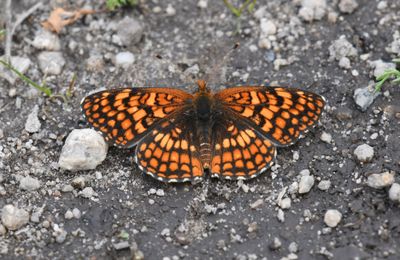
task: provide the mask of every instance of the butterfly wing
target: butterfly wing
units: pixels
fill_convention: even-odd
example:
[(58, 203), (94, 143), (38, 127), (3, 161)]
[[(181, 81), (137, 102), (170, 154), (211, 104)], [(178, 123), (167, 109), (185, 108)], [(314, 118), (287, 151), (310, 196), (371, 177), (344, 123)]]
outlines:
[(195, 125), (193, 122), (193, 114), (182, 111), (160, 124), (138, 143), (136, 151), (136, 161), (142, 171), (161, 181), (168, 182), (174, 182), (197, 181), (202, 179), (204, 173), (199, 153), (199, 146), (198, 142), (194, 136), (195, 130)]
[(273, 164), (276, 154), (276, 149), (272, 142), (265, 138), (251, 127), (245, 124), (242, 119), (235, 115), (230, 111), (224, 111), (224, 118), (219, 120), (213, 127), (213, 152), (210, 170), (213, 177), (219, 177), (227, 179), (247, 179), (255, 177), (262, 173)]
[(251, 87), (234, 87), (216, 93), (214, 97), (218, 100), (226, 107), (242, 117), (248, 124), (275, 144), (279, 146), (287, 146), (293, 144), (307, 128), (315, 124), (322, 113), (325, 102), (323, 97), (317, 94), (299, 89), (278, 87), (249, 86)]
[(81, 105), (84, 114), (87, 120), (94, 128), (102, 133), (107, 141), (122, 147), (132, 147), (162, 120), (168, 117), (178, 111), (185, 105), (185, 101), (192, 98), (192, 95), (180, 90), (164, 88), (127, 88), (123, 89), (115, 89), (102, 91), (88, 96), (83, 99)]

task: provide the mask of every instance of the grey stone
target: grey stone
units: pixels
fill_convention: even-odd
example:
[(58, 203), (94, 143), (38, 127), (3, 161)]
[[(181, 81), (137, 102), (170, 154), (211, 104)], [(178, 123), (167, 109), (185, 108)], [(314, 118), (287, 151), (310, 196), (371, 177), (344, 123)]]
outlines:
[[(14, 56), (10, 58), (10, 62), (13, 67), (24, 75), (30, 66), (31, 62), (32, 61), (28, 58), (21, 57), (17, 56)], [(19, 77), (15, 73), (11, 71), (2, 65), (0, 65), (0, 77), (6, 79), (12, 86)], [(4, 60), (5, 56), (1, 56), (3, 57), (0, 57), (1, 60)]]
[(309, 192), (313, 186), (315, 181), (313, 176), (307, 175), (303, 176), (302, 176), (299, 183), (299, 194), (304, 194)]
[(338, 4), (339, 10), (343, 13), (347, 13), (349, 14), (354, 12), (354, 11), (358, 6), (358, 4), (356, 0), (340, 0), (339, 5)]
[(59, 51), (61, 48), (61, 46), (59, 38), (57, 35), (50, 32), (49, 31), (40, 29), (36, 34), (32, 44), (36, 49), (51, 51)]
[(397, 183), (393, 183), (390, 189), (389, 190), (389, 198), (393, 201), (400, 203), (400, 184)]
[(346, 69), (350, 69), (351, 68), (350, 59), (346, 57), (342, 57), (341, 59), (340, 57), (339, 64), (338, 63), (339, 67)]
[(80, 170), (84, 170), (95, 169), (106, 157), (108, 147), (103, 138), (99, 133), (92, 129), (74, 129), (68, 136), (62, 149), (61, 154), (59, 160), (59, 165), (61, 168), (73, 171)]
[(275, 35), (277, 31), (276, 24), (275, 26), (274, 22), (265, 18), (261, 18), (260, 21), (260, 29), (261, 33), (260, 37), (267, 37), (270, 35)]
[(332, 135), (324, 131), (323, 131), (320, 137), (321, 141), (322, 141), (329, 144), (332, 142)]
[(368, 87), (364, 87), (366, 88), (357, 88), (354, 92), (353, 98), (357, 106), (361, 111), (365, 112), (368, 108), (373, 102), (380, 94), (380, 92), (376, 92)]
[(377, 189), (381, 189), (390, 186), (394, 183), (395, 180), (394, 175), (395, 175), (394, 172), (383, 172), (385, 173), (376, 174), (372, 174), (368, 176), (367, 184), (368, 186)]
[(5, 227), (10, 230), (16, 230), (27, 224), (29, 221), (29, 213), (23, 209), (20, 209), (10, 204), (6, 205), (2, 208), (1, 217), (2, 222)]
[(360, 145), (354, 150), (354, 154), (359, 161), (362, 162), (367, 162), (371, 161), (374, 155), (374, 151), (373, 147), (372, 147), (367, 144), (363, 144), (361, 145)]
[(65, 64), (65, 60), (61, 52), (51, 51), (42, 51), (38, 56), (39, 67), (44, 74), (51, 75), (60, 75)]
[(125, 46), (135, 45), (135, 44), (139, 43), (142, 38), (144, 29), (141, 23), (135, 19), (134, 19), (127, 16), (119, 22), (116, 27), (117, 33), (117, 37), (118, 35), (121, 44)]
[(349, 42), (348, 41), (345, 36), (341, 36), (340, 38), (336, 40), (329, 46), (330, 60), (335, 60), (333, 59), (340, 61), (341, 58), (346, 57), (355, 57), (357, 54), (357, 49), (353, 47), (353, 45)]
[(29, 191), (33, 191), (39, 189), (41, 185), (40, 181), (35, 178), (28, 176), (26, 176), (20, 180), (20, 186), (19, 184), (20, 189), (26, 190)]
[(92, 187), (87, 187), (85, 188), (80, 192), (79, 193), (80, 196), (86, 198), (90, 199), (91, 198), (96, 195), (96, 193), (93, 189)]
[(25, 124), (25, 130), (30, 133), (32, 133), (39, 132), (41, 127), (41, 123), (38, 117), (38, 111), (39, 109), (37, 105), (35, 105), (31, 112), (28, 116), (27, 120)]
[(393, 40), (385, 50), (390, 53), (393, 53), (397, 55), (398, 56), (400, 56), (400, 31), (395, 31), (393, 35)]
[(324, 220), (325, 224), (330, 227), (333, 228), (337, 226), (340, 222), (342, 218), (342, 215), (338, 210), (334, 209), (330, 209), (325, 213)]
[(250, 206), (252, 209), (256, 209), (262, 206), (264, 203), (263, 199), (259, 199), (254, 202), (250, 204)]
[(72, 219), (74, 217), (72, 211), (69, 210), (68, 209), (64, 215), (65, 219)]
[(314, 20), (319, 20), (325, 15), (327, 8), (326, 0), (302, 0), (301, 4), (301, 8), (299, 10), (299, 16), (304, 20), (310, 22)]
[(377, 60), (369, 62), (369, 65), (374, 69), (373, 73), (374, 77), (378, 77), (382, 74), (387, 70), (391, 69), (395, 69), (396, 68), (396, 64), (391, 62), (385, 62), (382, 60)]
[(284, 198), (280, 201), (279, 206), (283, 209), (289, 209), (291, 206), (291, 199), (289, 198)]
[(321, 190), (325, 191), (329, 189), (331, 185), (331, 181), (327, 180), (321, 180), (318, 185), (318, 188)]

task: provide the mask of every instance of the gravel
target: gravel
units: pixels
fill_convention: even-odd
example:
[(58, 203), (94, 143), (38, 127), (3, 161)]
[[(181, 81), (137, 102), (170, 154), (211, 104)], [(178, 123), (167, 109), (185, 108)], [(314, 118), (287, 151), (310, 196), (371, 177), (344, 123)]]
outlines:
[(103, 138), (99, 133), (92, 129), (74, 129), (68, 136), (62, 149), (61, 154), (59, 160), (59, 166), (64, 169), (72, 171), (94, 169), (106, 158), (108, 147)]
[(127, 68), (131, 66), (134, 62), (135, 61), (135, 57), (134, 57), (133, 53), (129, 52), (121, 52), (117, 54), (116, 53), (115, 60), (115, 65), (118, 66), (125, 68)]
[(323, 191), (325, 191), (329, 189), (331, 185), (331, 181), (327, 180), (321, 180), (318, 185), (318, 188)]
[(2, 208), (1, 216), (2, 224), (9, 230), (16, 230), (22, 227), (28, 223), (29, 221), (29, 214), (26, 210), (18, 208), (10, 204), (6, 205)]
[(339, 4), (338, 6), (340, 11), (343, 13), (349, 14), (354, 12), (357, 9), (358, 5), (357, 1), (355, 0), (340, 0)]
[(32, 133), (39, 132), (41, 127), (41, 123), (38, 117), (38, 113), (39, 107), (36, 105), (35, 105), (30, 114), (29, 114), (25, 124), (25, 129), (27, 132)]
[(374, 148), (367, 144), (361, 144), (363, 145), (359, 145), (354, 151), (354, 154), (358, 161), (363, 162), (370, 162), (372, 159), (374, 155)]
[(340, 222), (342, 218), (342, 214), (337, 210), (335, 209), (331, 209), (327, 210), (324, 216), (324, 221), (326, 225), (332, 228), (336, 227)]
[(60, 75), (64, 66), (66, 61), (65, 60), (62, 53), (61, 52), (53, 51), (42, 51), (38, 56), (38, 58), (39, 66), (42, 72), (43, 73), (47, 75)]
[(120, 22), (119, 21), (116, 27), (117, 32), (116, 35), (118, 36), (120, 45), (127, 46), (131, 46), (135, 45), (139, 43), (143, 36), (144, 28), (142, 24), (139, 21), (128, 16), (124, 17)]
[(313, 186), (315, 181), (313, 176), (305, 175), (306, 176), (302, 176), (299, 183), (299, 191), (298, 189), (299, 194), (304, 194), (309, 192)]
[(339, 61), (344, 57), (353, 57), (357, 56), (357, 49), (347, 40), (345, 36), (341, 35), (339, 39), (335, 40), (329, 47), (330, 60), (334, 60), (334, 59)]
[(46, 30), (41, 29), (36, 32), (36, 33), (35, 37), (32, 43), (32, 44), (35, 48), (40, 50), (55, 51), (60, 51), (61, 47), (60, 40), (58, 36)]
[[(29, 68), (31, 64), (31, 60), (29, 58), (17, 56), (13, 56), (9, 59), (13, 67), (17, 70), (23, 74), (25, 74)], [(11, 85), (15, 85), (14, 84), (18, 78), (18, 77), (14, 72), (10, 71), (1, 64), (0, 65), (0, 77), (6, 79)], [(1, 60), (4, 60), (4, 57), (0, 57)]]
[(332, 135), (324, 131), (323, 131), (320, 137), (321, 141), (322, 141), (329, 144), (332, 142)]
[(96, 195), (96, 193), (92, 187), (87, 187), (85, 188), (81, 191), (79, 193), (80, 196), (85, 198), (89, 199)]
[(393, 183), (390, 189), (389, 190), (389, 198), (393, 201), (400, 203), (400, 184), (397, 183)]
[(380, 92), (375, 92), (372, 88), (368, 87), (364, 87), (366, 88), (357, 88), (354, 92), (353, 98), (357, 106), (360, 110), (364, 112), (367, 111), (368, 108), (380, 94)]
[(394, 172), (383, 172), (385, 173), (376, 174), (372, 174), (368, 176), (367, 185), (372, 188), (379, 189), (381, 189), (392, 185), (395, 181), (395, 176)]
[(396, 30), (393, 35), (393, 40), (385, 50), (390, 53), (394, 53), (395, 55), (400, 56), (400, 31), (398, 30)]
[(396, 68), (396, 64), (391, 62), (384, 62), (384, 61), (380, 59), (378, 60), (377, 60), (369, 62), (369, 65), (374, 69), (373, 71), (373, 75), (376, 79), (378, 77), (386, 71), (384, 70), (394, 69)]
[(38, 179), (28, 176), (21, 178), (19, 188), (23, 190), (32, 191), (39, 189), (41, 185), (40, 181)]
[(301, 4), (301, 8), (299, 10), (299, 16), (304, 20), (310, 22), (314, 20), (319, 20), (323, 18), (326, 13), (327, 6), (326, 1), (327, 0), (302, 0)]

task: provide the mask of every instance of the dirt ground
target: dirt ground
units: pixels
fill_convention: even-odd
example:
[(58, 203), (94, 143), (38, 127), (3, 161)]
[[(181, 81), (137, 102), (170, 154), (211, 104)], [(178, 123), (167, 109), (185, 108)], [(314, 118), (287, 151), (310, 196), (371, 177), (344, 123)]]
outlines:
[[(39, 67), (39, 55), (42, 51), (31, 42), (42, 29), (41, 24), (56, 6), (71, 10), (86, 8), (104, 11), (104, 1), (47, 1), (17, 28), (13, 37), (12, 55), (28, 58), (31, 63), (25, 74), (38, 83), (44, 80), (54, 93), (65, 95), (72, 78), (77, 75), (72, 97), (66, 102), (59, 98), (50, 99), (19, 79), (13, 84), (0, 77), (0, 210), (9, 204), (28, 213), (30, 218), (14, 231), (4, 223), (0, 225), (0, 259), (11, 259), (213, 259), (400, 259), (400, 202), (389, 198), (389, 187), (394, 182), (400, 183), (400, 88), (393, 84), (385, 84), (381, 94), (363, 112), (356, 104), (353, 96), (356, 89), (368, 87), (374, 79), (372, 62), (379, 59), (388, 62), (399, 56), (393, 51), (400, 24), (400, 1), (357, 0), (358, 5), (353, 8), (354, 1), (257, 1), (253, 13), (245, 11), (238, 20), (221, 1), (202, 0), (174, 1), (145, 0), (138, 7), (88, 15), (61, 30), (57, 37), (61, 43), (58, 49), (65, 61), (60, 73), (46, 73)], [(95, 170), (71, 172), (59, 169), (58, 160), (65, 140), (72, 129), (88, 128), (80, 110), (80, 100), (94, 90), (127, 86), (173, 86), (189, 91), (194, 91), (197, 78), (208, 78), (213, 91), (236, 85), (273, 83), (312, 91), (327, 97), (327, 107), (319, 123), (292, 147), (278, 148), (277, 165), (252, 181), (239, 182), (210, 179), (199, 184), (164, 184), (142, 173), (133, 162), (133, 149), (109, 148), (106, 159)], [(123, 35), (125, 30), (117, 25), (126, 17), (138, 21), (142, 31), (134, 41), (122, 44), (115, 35)], [(366, 183), (369, 175), (395, 171), (394, 181), (377, 189)], [(373, 147), (373, 158), (361, 163), (353, 151), (363, 143)], [(351, 51), (339, 54), (346, 58), (339, 61), (332, 49), (338, 39), (346, 39), (351, 45)], [(27, 119), (36, 105), (38, 109), (39, 129), (30, 133), (26, 128)], [(37, 3), (31, 0), (20, 0), (13, 3), (13, 17)], [(328, 209), (336, 209), (341, 216), (340, 222), (329, 228), (324, 217)], [(300, 194), (296, 187), (306, 175), (312, 176), (314, 183), (310, 191)], [(135, 56), (132, 64), (120, 66), (114, 55), (127, 51)], [(22, 181), (27, 175), (40, 182), (33, 188), (27, 188)], [(236, 41), (241, 44), (224, 62), (220, 62)], [(1, 37), (0, 55), (4, 53), (5, 38)], [(90, 186), (94, 192), (86, 195), (81, 192)], [(318, 5), (304, 10), (310, 2)]]

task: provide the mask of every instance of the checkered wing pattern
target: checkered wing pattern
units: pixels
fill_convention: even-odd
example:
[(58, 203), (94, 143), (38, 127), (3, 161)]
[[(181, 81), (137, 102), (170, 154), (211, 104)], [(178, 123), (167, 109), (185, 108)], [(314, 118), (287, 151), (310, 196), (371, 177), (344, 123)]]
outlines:
[(161, 181), (168, 182), (172, 182), (197, 181), (203, 178), (203, 168), (199, 153), (199, 146), (198, 141), (193, 138), (193, 134), (195, 131), (192, 117), (185, 116), (183, 112), (176, 115), (172, 118), (161, 123), (148, 135), (138, 143), (136, 151), (136, 162), (143, 171)]
[(292, 88), (253, 86), (246, 87), (233, 87), (216, 93), (214, 97), (221, 101), (224, 106), (238, 115), (247, 123), (277, 146), (287, 146), (293, 144), (305, 130), (316, 123), (322, 113), (325, 102), (323, 97), (314, 93)]
[[(213, 152), (210, 170), (213, 177), (218, 177), (228, 179), (247, 179), (255, 177), (262, 173), (273, 164), (276, 154), (276, 147), (267, 139), (266, 139), (251, 127), (247, 125), (236, 115), (231, 115), (222, 120), (215, 123), (213, 137)], [(227, 111), (226, 116), (233, 113)]]
[(125, 89), (116, 89), (103, 91), (90, 95), (83, 99), (81, 106), (84, 114), (87, 120), (94, 128), (102, 133), (107, 141), (122, 147), (129, 147), (133, 146), (156, 126), (159, 121), (170, 116), (181, 109), (184, 105), (186, 100), (194, 97), (186, 92), (175, 89), (161, 88), (127, 88)]

